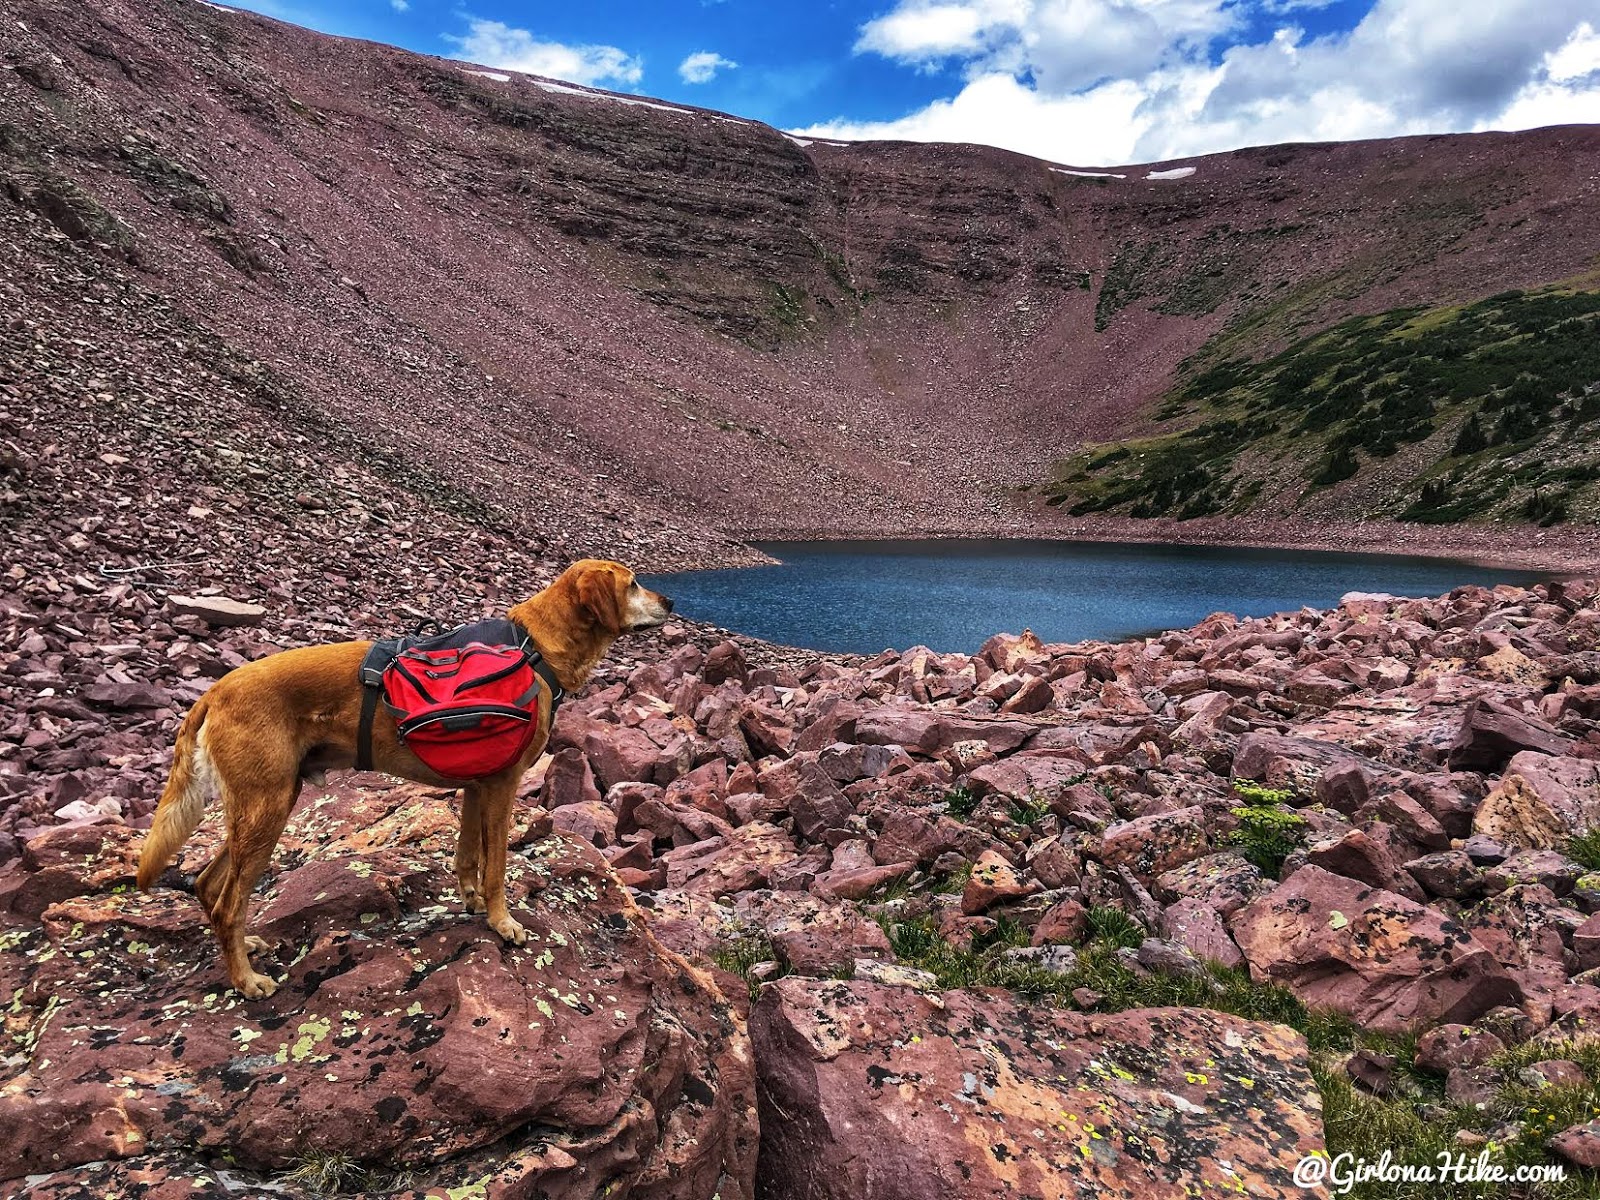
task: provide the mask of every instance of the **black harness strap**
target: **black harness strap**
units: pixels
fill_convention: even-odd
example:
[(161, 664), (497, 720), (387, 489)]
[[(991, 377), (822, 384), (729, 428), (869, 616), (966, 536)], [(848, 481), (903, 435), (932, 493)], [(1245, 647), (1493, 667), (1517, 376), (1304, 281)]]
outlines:
[(532, 664), (536, 674), (545, 682), (551, 694), (550, 706), (551, 722), (553, 722), (557, 708), (565, 696), (564, 690), (556, 679), (552, 670), (536, 650), (531, 650)]
[(355, 770), (370, 771), (373, 766), (371, 741), (372, 723), (382, 691), (383, 673), (402, 649), (405, 639), (375, 641), (360, 665), (359, 676), (363, 692), (358, 726)]
[(371, 737), (373, 719), (382, 696), (384, 672), (399, 654), (415, 646), (434, 648), (456, 647), (471, 642), (518, 646), (528, 655), (535, 672), (550, 690), (550, 722), (554, 721), (557, 708), (565, 696), (564, 690), (525, 630), (513, 622), (503, 619), (476, 623), (433, 637), (419, 636), (427, 624), (438, 630), (438, 623), (430, 619), (423, 622), (408, 636), (374, 642), (361, 663), (359, 677), (363, 692), (357, 734), (355, 770), (373, 770)]

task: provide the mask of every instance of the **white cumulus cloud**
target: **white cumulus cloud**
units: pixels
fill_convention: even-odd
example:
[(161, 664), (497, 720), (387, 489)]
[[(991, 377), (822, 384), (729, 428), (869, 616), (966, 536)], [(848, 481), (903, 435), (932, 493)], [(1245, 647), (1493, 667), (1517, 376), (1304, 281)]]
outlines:
[(1079, 89), (1109, 78), (1121, 78), (1152, 69), (1174, 53), (1193, 53), (1208, 40), (1233, 28), (1239, 16), (1236, 6), (1225, 0), (901, 0), (894, 10), (864, 26), (855, 49), (923, 67), (958, 60), (970, 78), (1002, 70), (1030, 74), (1037, 86), (1048, 93)]
[(856, 46), (857, 52), (871, 52), (912, 63), (928, 62), (959, 54), (972, 54), (982, 49), (992, 30), (1013, 25), (1026, 6), (961, 2), (930, 2), (902, 3), (891, 12), (867, 23), (862, 29)]
[[(858, 121), (843, 117), (794, 131), (812, 137), (963, 141), (999, 145), (1059, 162), (1104, 165), (1182, 157), (1271, 142), (1376, 137), (1600, 120), (1600, 35), (1593, 24), (1595, 0), (1378, 0), (1353, 29), (1312, 37), (1295, 23), (1297, 13), (1322, 6), (1319, 0), (897, 0), (892, 9), (863, 26), (855, 49), (918, 68), (957, 68), (961, 81), (954, 93), (891, 121)], [(1272, 33), (1247, 40), (1250, 17), (1264, 19)]]
[(1565, 44), (1556, 51), (1547, 55), (1544, 63), (1549, 79), (1560, 81), (1571, 81), (1593, 76), (1600, 71), (1600, 33), (1590, 22), (1583, 22), (1573, 32)]
[[(954, 98), (937, 101), (899, 120), (868, 122), (836, 120), (793, 131), (803, 137), (849, 140), (896, 140), (954, 142), (998, 145), (1054, 161), (1101, 165), (1130, 161), (1127, 151), (1128, 130), (1140, 127), (1138, 111), (1146, 96), (1139, 86), (1131, 81), (1109, 83), (1082, 94), (1048, 97), (1006, 73), (992, 73), (970, 80)], [(1061, 152), (1068, 142), (1073, 153)]]
[(528, 30), (510, 27), (499, 21), (472, 19), (466, 36), (449, 38), (459, 47), (459, 58), (489, 66), (589, 85), (610, 82), (632, 86), (642, 79), (643, 63), (640, 58), (614, 46), (596, 45), (572, 45), (536, 39)]
[(391, 6), (396, 13), (404, 13), (408, 11), (410, 7), (409, 0), (390, 0)]
[(1545, 56), (1542, 70), (1518, 91), (1508, 108), (1494, 122), (1487, 122), (1479, 127), (1512, 129), (1571, 123), (1600, 123), (1600, 32), (1586, 22), (1579, 26), (1561, 47)]
[(702, 84), (711, 81), (720, 70), (737, 68), (738, 64), (717, 53), (709, 51), (699, 51), (688, 55), (679, 65), (678, 72), (683, 81), (690, 84)]

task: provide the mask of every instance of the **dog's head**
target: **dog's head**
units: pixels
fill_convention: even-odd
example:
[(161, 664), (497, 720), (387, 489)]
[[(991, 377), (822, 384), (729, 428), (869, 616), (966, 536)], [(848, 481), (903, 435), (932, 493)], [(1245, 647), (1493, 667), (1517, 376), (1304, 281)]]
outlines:
[(607, 560), (587, 559), (572, 564), (553, 584), (551, 588), (564, 594), (578, 617), (608, 635), (615, 636), (657, 628), (666, 622), (673, 607), (672, 599), (640, 586), (632, 570), (622, 564)]

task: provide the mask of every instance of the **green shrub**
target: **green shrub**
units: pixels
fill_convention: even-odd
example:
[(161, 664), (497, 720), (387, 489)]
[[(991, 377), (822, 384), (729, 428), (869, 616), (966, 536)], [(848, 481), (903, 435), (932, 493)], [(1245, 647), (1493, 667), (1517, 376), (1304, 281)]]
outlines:
[(1536, 488), (1533, 494), (1527, 499), (1522, 507), (1522, 514), (1529, 520), (1546, 527), (1565, 521), (1569, 514), (1567, 495), (1562, 491), (1545, 492)]
[(1451, 452), (1452, 458), (1473, 454), (1487, 448), (1488, 440), (1478, 419), (1477, 413), (1473, 412), (1466, 420), (1459, 431)]
[(1328, 454), (1319, 464), (1311, 476), (1311, 482), (1318, 485), (1326, 486), (1348, 479), (1357, 473), (1359, 465), (1354, 453), (1349, 447), (1339, 447)]
[(946, 790), (944, 800), (949, 815), (960, 820), (966, 820), (975, 811), (980, 799), (968, 788), (962, 786)]
[(1234, 784), (1235, 794), (1248, 802), (1231, 810), (1239, 825), (1224, 839), (1266, 875), (1275, 879), (1280, 877), (1284, 859), (1303, 843), (1305, 819), (1297, 812), (1282, 806), (1293, 794), (1287, 790), (1266, 788), (1258, 783), (1242, 782)]

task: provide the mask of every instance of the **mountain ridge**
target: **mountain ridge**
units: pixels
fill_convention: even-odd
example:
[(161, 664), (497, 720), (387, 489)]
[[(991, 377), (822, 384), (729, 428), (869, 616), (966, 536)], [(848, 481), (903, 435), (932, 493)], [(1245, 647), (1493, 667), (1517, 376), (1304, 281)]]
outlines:
[(744, 118), (584, 89), (319, 34), (192, 0), (29, 1), (0, 77), (0, 167), (11, 199), (116, 270), (131, 270), (202, 324), (285, 377), (310, 400), (522, 523), (563, 504), (589, 529), (670, 522), (717, 559), (722, 531), (782, 528), (1052, 533), (1072, 526), (1034, 491), (1076, 446), (1145, 432), (1178, 367), (1221, 334), (1263, 352), (1360, 312), (1473, 298), (1573, 275), (1590, 265), (1600, 133), (1595, 127), (1259, 148), (1177, 161), (1195, 171), (1182, 179), (1107, 179), (991, 148), (901, 143), (809, 144)]

